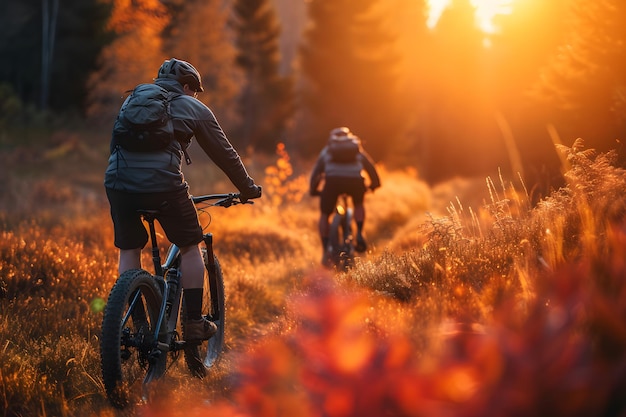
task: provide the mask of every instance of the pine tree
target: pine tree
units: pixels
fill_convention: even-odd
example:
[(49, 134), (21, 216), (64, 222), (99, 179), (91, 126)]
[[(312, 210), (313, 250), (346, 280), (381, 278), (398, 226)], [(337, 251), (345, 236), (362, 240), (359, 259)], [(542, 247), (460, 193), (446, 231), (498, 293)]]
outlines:
[(156, 77), (160, 66), (164, 60), (162, 50), (161, 32), (167, 24), (169, 19), (166, 9), (159, 0), (110, 0), (112, 4), (112, 11), (108, 24), (108, 28), (115, 36), (115, 40), (101, 51), (98, 61), (98, 70), (91, 74), (88, 82), (89, 94), (88, 114), (93, 121), (99, 121), (105, 123), (110, 123), (120, 106), (126, 93), (140, 83), (151, 82)]
[(516, 176), (521, 175), (535, 202), (563, 185), (560, 159), (544, 120), (545, 109), (538, 106), (536, 101), (529, 99), (528, 91), (536, 81), (540, 70), (555, 53), (566, 37), (564, 17), (568, 8), (567, 3), (572, 0), (528, 0), (514, 3), (511, 15), (499, 15), (496, 24), (501, 28), (500, 32), (491, 36), (493, 45), (490, 49), (495, 70), (491, 81), (498, 111), (510, 128), (512, 139), (512, 148), (517, 154), (520, 165), (512, 164), (511, 175)]
[(616, 137), (624, 141), (623, 133), (626, 127), (626, 25), (626, 4), (620, 0), (572, 0), (568, 34), (563, 44), (541, 73), (541, 77), (532, 92), (534, 98), (541, 104), (541, 109), (545, 112), (544, 121), (556, 127), (562, 141), (571, 142), (578, 137), (586, 139), (587, 146), (604, 151), (622, 146), (615, 142)]
[(304, 34), (304, 40), (300, 53), (300, 57), (304, 86), (303, 96), (305, 109), (299, 127), (300, 148), (305, 152), (318, 151), (324, 144), (331, 129), (338, 126), (347, 126), (360, 136), (375, 159), (382, 159), (388, 154), (395, 151), (394, 147), (404, 132), (409, 114), (399, 98), (398, 71), (400, 60), (394, 48), (396, 38), (387, 25), (391, 24), (382, 11), (382, 0), (312, 0), (308, 3), (309, 25)]
[(290, 76), (280, 74), (280, 62), (281, 58), (279, 40), (281, 29), (274, 6), (270, 0), (234, 0), (234, 14), (231, 23), (235, 31), (236, 44), (238, 52), (236, 62), (243, 71), (245, 80), (239, 103), (239, 107), (242, 118), (242, 128), (240, 134), (243, 145), (254, 149), (273, 153), (278, 143), (284, 141), (283, 134), (288, 121), (293, 111), (293, 84)]
[(428, 66), (432, 59), (432, 51), (427, 45), (431, 44), (430, 32), (426, 24), (428, 12), (426, 0), (393, 0), (384, 3), (397, 39), (397, 47), (400, 52), (400, 58), (397, 68), (398, 102), (403, 104), (403, 114), (407, 119), (407, 129), (401, 140), (394, 145), (393, 152), (387, 157), (385, 162), (396, 165), (408, 165), (420, 170), (420, 177), (430, 161), (430, 124), (431, 120), (428, 102), (428, 91), (432, 86), (432, 80), (427, 77)]
[(417, 156), (422, 170), (421, 174), (429, 181), (439, 181), (451, 175), (475, 175), (477, 171), (485, 168), (485, 159), (494, 157), (498, 150), (488, 139), (485, 120), (493, 114), (486, 90), (492, 80), (487, 77), (485, 61), (487, 52), (483, 44), (484, 35), (476, 25), (475, 10), (469, 0), (453, 0), (441, 15), (436, 25), (431, 30), (428, 38), (420, 47), (425, 50), (420, 77), (423, 84), (422, 94), (425, 100), (422, 118), (418, 127), (421, 133), (421, 149)]
[(224, 128), (229, 132), (240, 123), (236, 110), (236, 100), (239, 93), (241, 81), (241, 75), (234, 67), (236, 51), (232, 39), (232, 34), (228, 27), (229, 5), (222, 0), (169, 0), (166, 4), (172, 18), (169, 25), (165, 29), (163, 33), (164, 43), (163, 48), (167, 57), (174, 57), (188, 61), (197, 68), (201, 74), (205, 92), (197, 97), (210, 107), (216, 114)]

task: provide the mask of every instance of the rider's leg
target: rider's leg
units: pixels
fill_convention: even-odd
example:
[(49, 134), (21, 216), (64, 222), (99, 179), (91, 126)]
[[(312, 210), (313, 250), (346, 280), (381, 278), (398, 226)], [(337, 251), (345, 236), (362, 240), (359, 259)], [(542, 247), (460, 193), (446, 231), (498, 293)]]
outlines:
[(209, 338), (217, 332), (217, 328), (215, 324), (205, 319), (202, 315), (203, 289), (205, 268), (201, 253), (198, 245), (181, 247), (181, 284), (184, 289), (183, 295), (185, 304), (186, 314), (184, 325), (185, 339), (188, 341), (205, 340)]
[(337, 191), (337, 180), (333, 178), (327, 178), (323, 189), (320, 196), (320, 215), (318, 223), (318, 228), (321, 241), (323, 248), (323, 254), (326, 255), (329, 242), (330, 226), (329, 219), (331, 215), (335, 210), (338, 192)]
[(185, 305), (186, 305), (188, 318), (193, 319), (200, 319), (202, 311), (202, 303), (204, 279), (204, 264), (198, 244), (180, 248), (181, 254), (181, 284), (184, 289)]
[(364, 205), (360, 204), (362, 205), (355, 205), (354, 210), (354, 218), (357, 225), (357, 233), (362, 236), (362, 232), (365, 219), (365, 210)]
[(321, 264), (326, 267), (330, 265), (330, 253), (328, 249), (329, 245), (330, 224), (329, 223), (330, 213), (321, 212), (318, 225), (319, 231), (322, 247), (322, 257)]
[(329, 228), (330, 230), (329, 221), (330, 214), (321, 212), (318, 224), (319, 233), (323, 249), (324, 252), (328, 246), (329, 240)]
[(363, 231), (365, 219), (364, 197), (365, 191), (365, 186), (361, 179), (361, 182), (355, 187), (351, 196), (353, 201), (354, 207), (354, 219), (357, 225), (357, 229), (356, 244), (355, 248), (357, 252), (365, 252), (367, 248), (365, 240), (363, 236)]
[(361, 204), (359, 205), (355, 205), (354, 210), (354, 217), (357, 227), (357, 234), (356, 239), (357, 243), (355, 249), (359, 252), (366, 252), (367, 246), (365, 240), (363, 236), (363, 229), (365, 218), (365, 207)]
[(124, 272), (131, 269), (141, 269), (141, 247), (136, 249), (119, 249), (119, 256), (118, 271), (120, 275)]

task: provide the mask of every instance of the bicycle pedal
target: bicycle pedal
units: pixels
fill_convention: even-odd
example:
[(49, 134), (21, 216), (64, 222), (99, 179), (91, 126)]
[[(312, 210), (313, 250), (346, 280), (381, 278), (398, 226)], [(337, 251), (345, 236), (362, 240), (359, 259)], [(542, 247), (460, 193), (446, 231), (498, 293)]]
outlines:
[(149, 353), (148, 357), (148, 361), (150, 364), (154, 364), (158, 362), (160, 358), (161, 354), (161, 350), (157, 349), (159, 348), (155, 348)]
[(175, 341), (173, 345), (174, 349), (172, 350), (177, 351), (182, 350), (187, 347), (191, 344), (185, 341)]
[(131, 353), (130, 350), (126, 349), (125, 349), (120, 352), (120, 356), (123, 361), (127, 360), (131, 357)]

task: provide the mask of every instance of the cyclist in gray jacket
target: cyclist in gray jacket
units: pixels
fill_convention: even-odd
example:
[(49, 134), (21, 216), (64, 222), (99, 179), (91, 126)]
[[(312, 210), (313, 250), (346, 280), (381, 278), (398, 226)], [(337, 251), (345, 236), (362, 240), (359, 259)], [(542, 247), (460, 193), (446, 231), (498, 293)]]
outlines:
[(170, 107), (175, 139), (165, 149), (148, 152), (131, 152), (121, 147), (113, 137), (104, 182), (114, 224), (115, 244), (119, 251), (119, 273), (132, 269), (141, 269), (141, 251), (148, 241), (148, 236), (137, 209), (158, 209), (160, 213), (157, 218), (169, 241), (179, 246), (181, 251), (181, 280), (188, 317), (184, 324), (186, 338), (191, 341), (208, 339), (217, 331), (216, 325), (202, 316), (204, 265), (199, 246), (202, 239), (202, 231), (194, 204), (190, 198), (189, 187), (182, 174), (182, 160), (190, 162), (186, 150), (194, 136), (207, 155), (228, 177), (240, 192), (243, 201), (261, 196), (261, 189), (249, 175), (238, 154), (229, 141), (211, 110), (197, 99), (197, 93), (203, 91), (201, 77), (198, 71), (188, 62), (173, 58), (162, 63), (154, 83), (175, 94), (170, 103)]
[[(357, 243), (355, 249), (359, 252), (365, 252), (367, 247), (363, 234), (363, 229), (365, 220), (364, 195), (368, 188), (373, 191), (380, 186), (380, 179), (372, 159), (364, 150), (358, 138), (346, 127), (341, 127), (331, 130), (328, 143), (319, 154), (310, 178), (310, 195), (320, 195), (320, 216), (318, 225), (323, 251), (322, 264), (326, 263), (326, 253), (329, 241), (329, 217), (334, 212), (339, 195), (348, 194), (352, 199), (354, 207), (354, 216), (357, 226)], [(361, 175), (364, 170), (369, 176), (369, 187), (365, 186), (365, 178)], [(324, 180), (322, 191), (318, 190), (320, 184)]]

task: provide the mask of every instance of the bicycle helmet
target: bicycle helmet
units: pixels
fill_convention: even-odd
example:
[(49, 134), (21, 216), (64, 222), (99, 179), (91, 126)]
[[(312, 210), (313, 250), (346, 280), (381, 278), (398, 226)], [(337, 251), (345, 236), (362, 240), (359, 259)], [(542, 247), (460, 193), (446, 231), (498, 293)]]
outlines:
[(330, 134), (330, 138), (335, 140), (339, 140), (347, 138), (352, 136), (352, 134), (348, 127), (339, 127), (331, 130)]
[(188, 84), (195, 92), (203, 92), (201, 76), (195, 67), (188, 62), (174, 58), (169, 59), (171, 60), (165, 60), (159, 69), (158, 74), (158, 78), (167, 78), (177, 80), (181, 85)]

